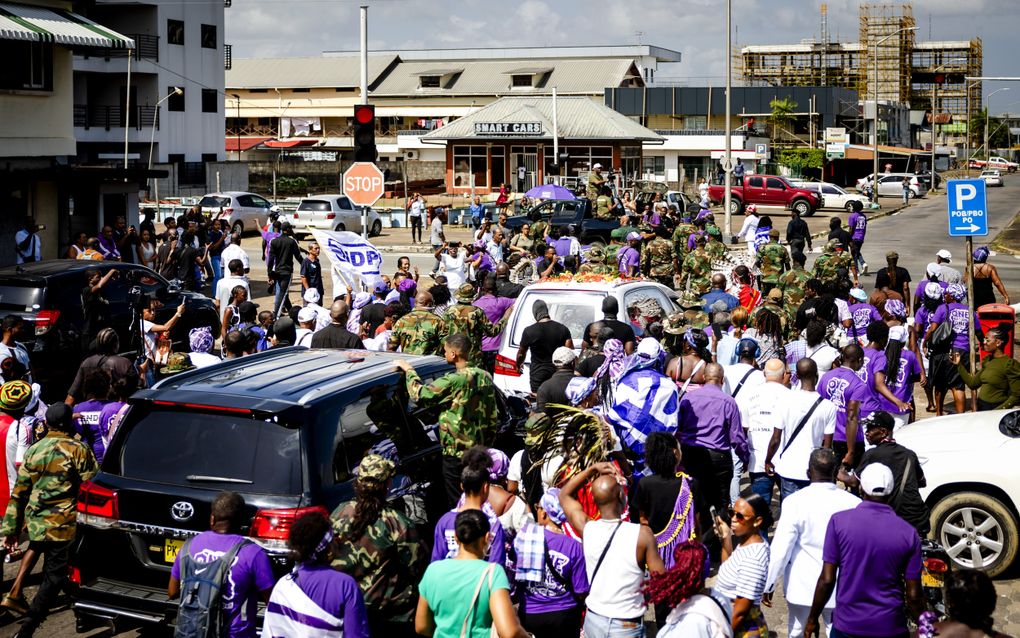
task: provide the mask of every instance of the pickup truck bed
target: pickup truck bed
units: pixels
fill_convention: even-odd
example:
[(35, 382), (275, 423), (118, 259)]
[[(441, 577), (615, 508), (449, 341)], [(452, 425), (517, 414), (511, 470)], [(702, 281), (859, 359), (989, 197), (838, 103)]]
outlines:
[[(771, 206), (781, 206), (787, 209), (796, 209), (803, 218), (812, 215), (823, 205), (823, 198), (817, 193), (794, 186), (783, 177), (764, 175), (746, 175), (741, 179), (734, 179), (734, 184), (731, 188), (731, 214), (740, 214), (747, 204)], [(723, 203), (725, 195), (725, 187), (721, 185), (710, 185), (708, 195), (711, 203)]]

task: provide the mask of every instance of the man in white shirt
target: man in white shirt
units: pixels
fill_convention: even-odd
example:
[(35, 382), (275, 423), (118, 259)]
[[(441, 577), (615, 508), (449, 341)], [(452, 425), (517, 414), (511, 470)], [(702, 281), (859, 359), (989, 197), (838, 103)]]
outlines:
[(938, 264), (940, 272), (939, 275), (940, 280), (949, 284), (958, 283), (962, 283), (962, 276), (960, 271), (948, 265), (951, 261), (951, 252), (945, 249), (940, 249), (936, 255), (936, 263)]
[(503, 242), (504, 237), (502, 231), (497, 227), (493, 232), (490, 240), (485, 245), (485, 249), (495, 265), (503, 262), (504, 251)]
[(230, 236), (230, 242), (223, 250), (221, 254), (221, 263), (224, 270), (224, 277), (229, 271), (229, 265), (232, 260), (236, 259), (242, 261), (243, 269), (242, 275), (250, 272), (250, 262), (247, 254), (241, 247), (241, 235), (236, 233)]
[[(784, 581), (784, 595), (788, 609), (788, 637), (793, 638), (804, 637), (804, 626), (810, 611), (819, 574), (823, 564), (822, 556), (826, 530), (833, 514), (855, 508), (862, 501), (850, 493), (836, 487), (835, 479), (841, 460), (832, 450), (820, 448), (811, 452), (807, 473), (810, 478), (809, 486), (783, 500), (782, 512), (772, 541), (769, 571), (762, 600), (764, 606), (771, 608), (773, 593), (781, 574)], [(832, 596), (825, 605), (823, 615), (827, 635), (832, 635), (832, 614), (836, 598)]]
[(741, 412), (741, 421), (747, 432), (750, 451), (750, 458), (748, 469), (752, 490), (770, 504), (775, 480), (766, 472), (765, 464), (768, 448), (774, 429), (782, 427), (791, 390), (786, 387), (787, 370), (785, 362), (779, 359), (771, 359), (766, 362), (764, 373), (764, 383), (749, 391), (747, 399), (738, 402)]
[(765, 472), (771, 476), (779, 476), (781, 484), (781, 497), (784, 502), (790, 495), (810, 484), (804, 469), (808, 467), (808, 458), (813, 450), (819, 448), (830, 448), (835, 428), (837, 408), (831, 401), (819, 395), (816, 390), (819, 375), (817, 365), (813, 360), (806, 358), (797, 363), (797, 374), (800, 380), (800, 387), (791, 390), (786, 400), (785, 416), (772, 432), (765, 461)]
[(232, 259), (227, 265), (229, 275), (218, 280), (216, 288), (214, 292), (214, 301), (219, 313), (221, 323), (226, 310), (230, 304), (231, 294), (234, 287), (241, 286), (248, 290), (248, 299), (252, 298), (248, 279), (244, 274), (245, 270), (243, 262), (239, 259)]
[[(741, 411), (742, 417), (746, 412), (746, 403), (753, 389), (765, 383), (764, 376), (757, 366), (756, 360), (760, 353), (760, 345), (754, 339), (744, 338), (739, 341), (736, 347), (737, 363), (730, 365), (723, 366), (724, 372), (723, 391), (733, 397)], [(735, 452), (731, 450), (734, 466), (734, 471), (730, 486), (731, 504), (740, 498), (740, 480), (745, 468)]]
[(329, 310), (320, 305), (321, 298), (317, 289), (313, 288), (309, 288), (305, 292), (303, 296), (304, 305), (303, 309), (312, 309), (315, 313), (315, 324), (313, 332), (316, 332), (331, 324), (332, 320)]

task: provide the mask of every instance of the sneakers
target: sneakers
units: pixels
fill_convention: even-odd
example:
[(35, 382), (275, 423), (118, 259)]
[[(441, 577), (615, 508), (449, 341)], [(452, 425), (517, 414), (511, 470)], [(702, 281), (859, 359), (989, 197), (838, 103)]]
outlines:
[(862, 273), (863, 275), (867, 275), (869, 274), (868, 270), (868, 266), (866, 262), (863, 263)]

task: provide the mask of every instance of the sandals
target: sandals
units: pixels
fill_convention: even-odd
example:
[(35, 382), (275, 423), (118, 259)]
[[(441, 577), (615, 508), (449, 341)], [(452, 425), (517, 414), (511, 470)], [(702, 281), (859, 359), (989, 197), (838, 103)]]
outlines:
[(0, 607), (2, 607), (23, 616), (27, 614), (29, 610), (29, 605), (23, 596), (17, 597), (13, 597), (9, 594), (5, 594), (0, 602)]

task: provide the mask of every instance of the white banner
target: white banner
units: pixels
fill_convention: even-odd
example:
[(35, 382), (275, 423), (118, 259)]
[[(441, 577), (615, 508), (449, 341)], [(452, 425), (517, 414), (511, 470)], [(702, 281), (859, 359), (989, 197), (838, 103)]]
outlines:
[[(356, 233), (345, 231), (322, 231), (313, 229), (312, 234), (330, 263), (334, 297), (343, 295), (348, 285), (357, 293), (361, 288), (370, 289), (380, 278), (382, 262), (381, 253), (369, 242)], [(322, 305), (329, 307), (325, 299)]]

